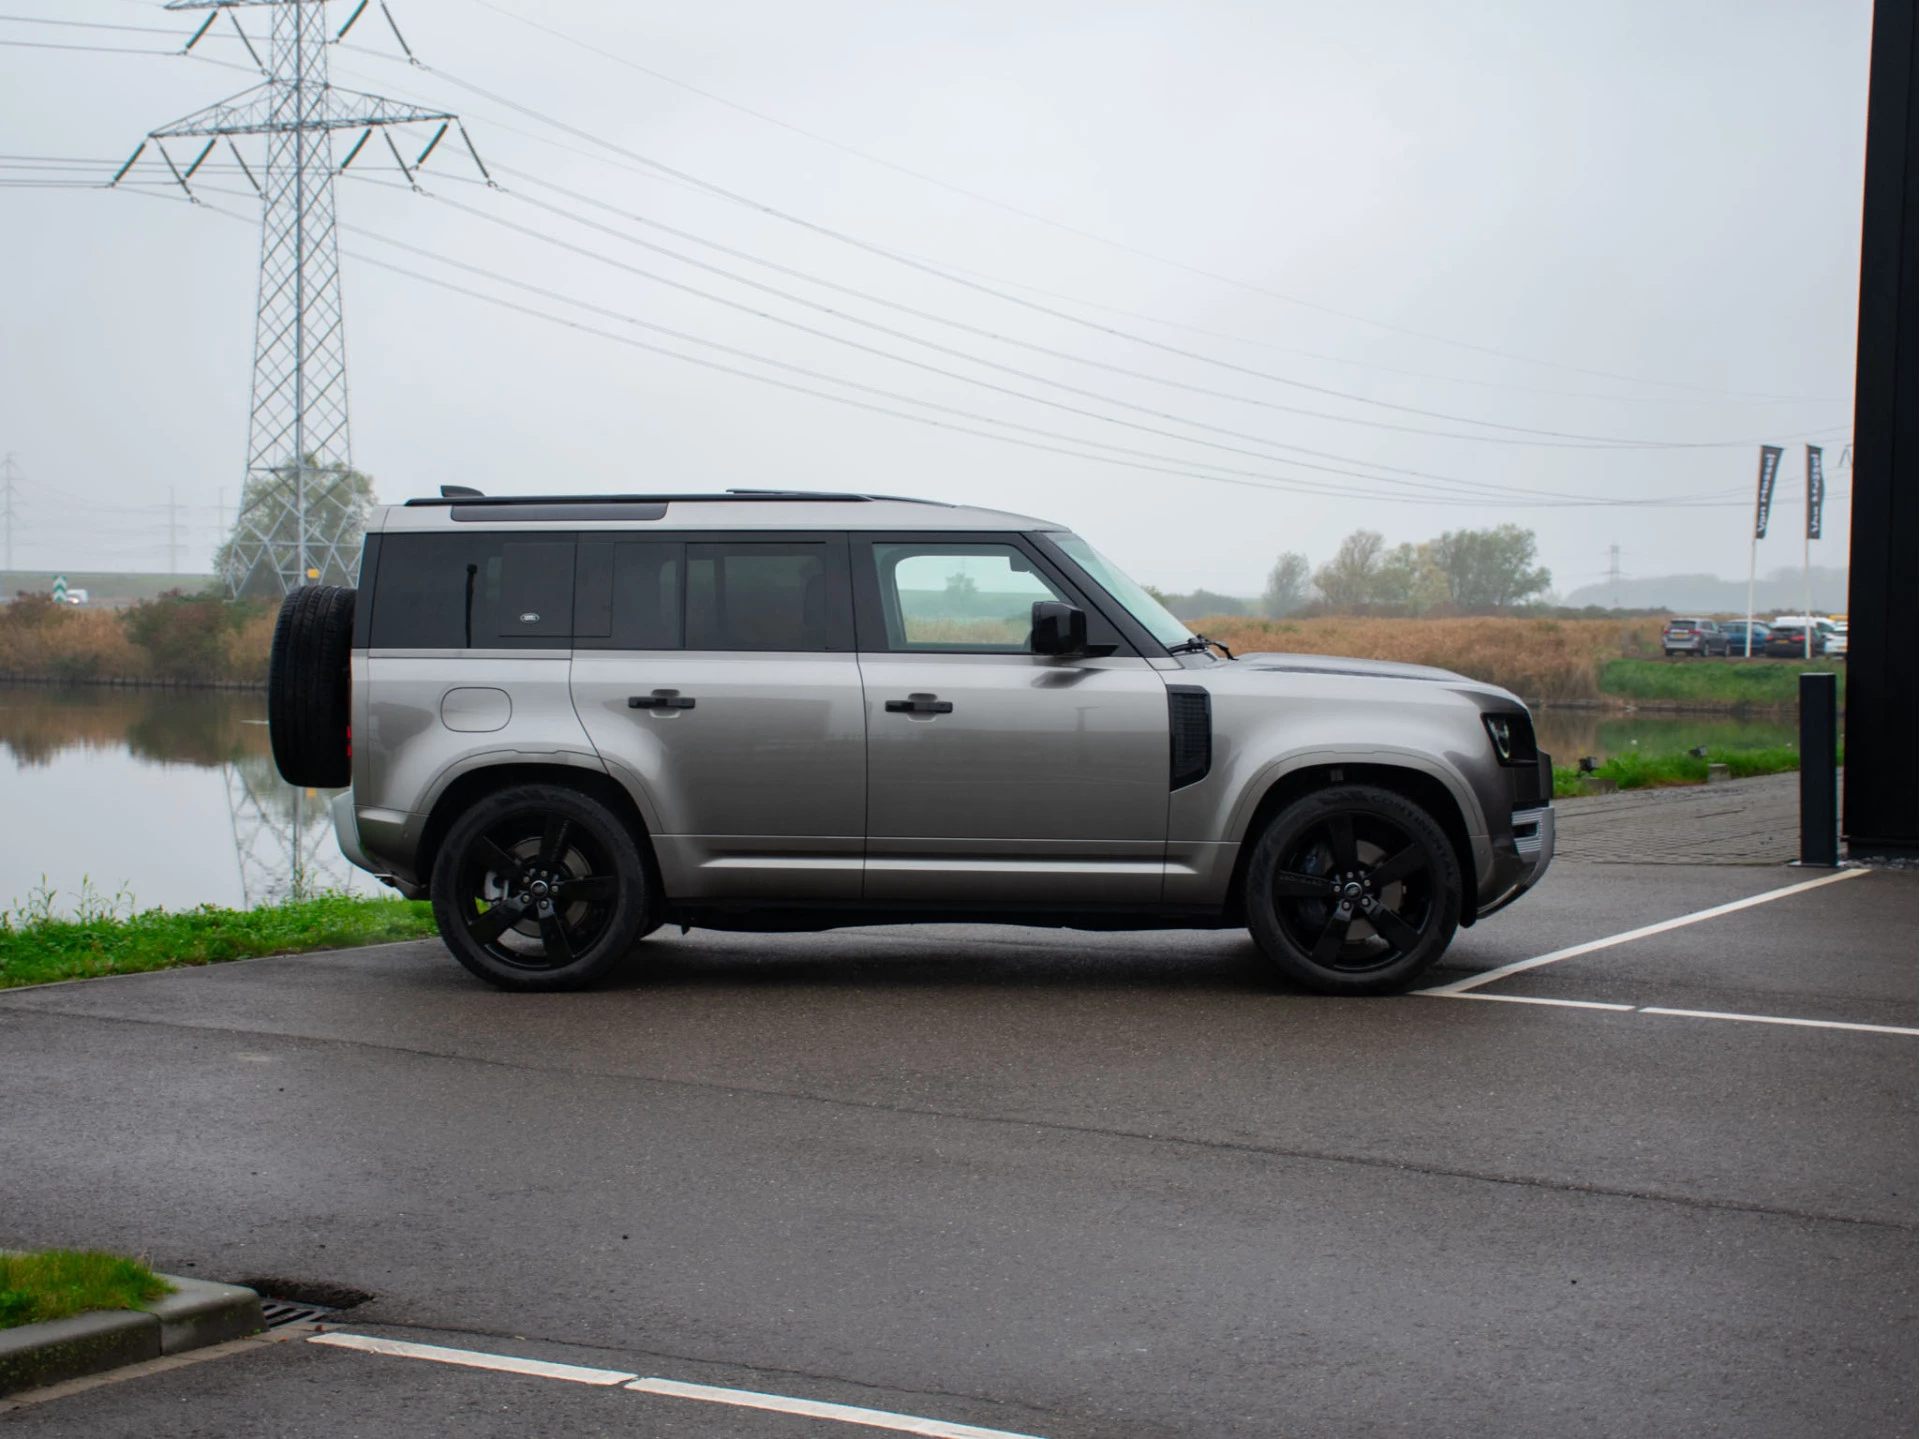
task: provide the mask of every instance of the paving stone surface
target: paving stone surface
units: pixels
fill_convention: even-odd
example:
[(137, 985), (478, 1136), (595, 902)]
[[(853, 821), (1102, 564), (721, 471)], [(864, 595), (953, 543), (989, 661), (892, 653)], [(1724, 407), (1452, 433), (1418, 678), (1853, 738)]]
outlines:
[(1601, 863), (1679, 863), (1721, 865), (1759, 865), (1787, 863), (1799, 855), (1798, 773), (1790, 773), (1707, 785), (1625, 791), (1615, 794), (1556, 800), (1556, 858)]

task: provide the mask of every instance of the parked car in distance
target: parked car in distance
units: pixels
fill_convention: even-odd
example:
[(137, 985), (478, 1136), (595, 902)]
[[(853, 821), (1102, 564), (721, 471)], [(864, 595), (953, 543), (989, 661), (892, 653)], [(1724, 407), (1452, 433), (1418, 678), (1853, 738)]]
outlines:
[[(1770, 624), (1763, 651), (1769, 657), (1789, 658), (1804, 657), (1808, 654), (1807, 640), (1809, 625), (1809, 618), (1801, 616), (1777, 616)], [(1817, 621), (1812, 621), (1811, 656), (1824, 656), (1827, 652), (1825, 635)]]
[(1829, 655), (1845, 658), (1848, 652), (1848, 627), (1844, 620), (1828, 621), (1828, 627), (1824, 630), (1826, 647), (1826, 651)]
[(1747, 632), (1749, 622), (1742, 620), (1723, 622), (1719, 627), (1727, 634), (1728, 644), (1724, 652), (1729, 657), (1751, 657), (1764, 654), (1764, 645), (1772, 627), (1760, 621), (1752, 621), (1750, 638)]
[(1689, 655), (1707, 656), (1727, 653), (1729, 637), (1714, 620), (1704, 618), (1676, 617), (1668, 621), (1662, 636), (1663, 649), (1666, 656)]
[(1225, 655), (1067, 529), (1014, 514), (866, 495), (780, 492), (500, 498), (448, 487), (441, 497), (378, 509), (370, 516), (358, 589), (305, 586), (285, 600), (273, 640), (267, 713), (276, 764), (290, 783), (347, 790), (332, 802), (343, 854), (410, 897), (428, 897), (452, 956), (484, 981), (512, 991), (578, 988), (602, 976), (662, 924), (766, 933), (882, 923), (975, 921), (1093, 928), (1240, 928), (1298, 986), (1344, 995), (1404, 991), (1441, 956), (1455, 933), (1531, 890), (1553, 855), (1552, 769), (1524, 704), (1508, 691), (1436, 668), (1321, 655)]

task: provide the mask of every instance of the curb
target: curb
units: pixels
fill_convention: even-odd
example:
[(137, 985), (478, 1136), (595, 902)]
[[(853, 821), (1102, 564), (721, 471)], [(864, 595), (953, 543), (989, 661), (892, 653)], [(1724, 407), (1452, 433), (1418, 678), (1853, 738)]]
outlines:
[(89, 1312), (64, 1319), (0, 1330), (0, 1397), (128, 1365), (169, 1356), (258, 1333), (266, 1327), (258, 1295), (250, 1288), (161, 1274), (176, 1290), (144, 1310)]

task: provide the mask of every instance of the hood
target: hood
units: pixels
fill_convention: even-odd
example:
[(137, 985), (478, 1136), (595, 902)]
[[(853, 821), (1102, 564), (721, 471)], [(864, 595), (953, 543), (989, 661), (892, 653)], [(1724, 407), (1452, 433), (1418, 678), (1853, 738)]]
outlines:
[(1476, 683), (1457, 673), (1435, 667), (1398, 662), (1316, 654), (1256, 653), (1237, 656), (1237, 662), (1251, 669), (1263, 671), (1388, 678), (1435, 682)]

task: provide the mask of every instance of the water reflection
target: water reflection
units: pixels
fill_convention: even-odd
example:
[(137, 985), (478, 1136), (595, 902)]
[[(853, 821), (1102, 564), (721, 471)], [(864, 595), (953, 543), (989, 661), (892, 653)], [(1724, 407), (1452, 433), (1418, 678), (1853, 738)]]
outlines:
[(84, 885), (135, 906), (256, 905), (331, 889), (377, 892), (380, 887), (346, 862), (333, 838), (328, 803), (334, 791), (302, 790), (283, 783), (272, 765), (263, 695), (253, 692), (134, 690), (0, 686), (0, 747), (13, 761), (0, 775), (0, 903), (17, 908), (35, 889), (52, 891), (55, 911), (71, 912)]
[(1703, 745), (1733, 749), (1755, 749), (1789, 745), (1797, 741), (1797, 723), (1790, 717), (1733, 719), (1722, 714), (1671, 714), (1649, 715), (1593, 710), (1560, 710), (1544, 708), (1534, 712), (1539, 745), (1552, 755), (1557, 764), (1570, 765), (1580, 756), (1591, 755), (1604, 760), (1637, 750), (1646, 753), (1673, 753)]

